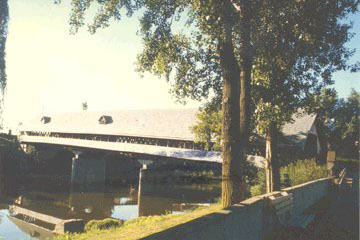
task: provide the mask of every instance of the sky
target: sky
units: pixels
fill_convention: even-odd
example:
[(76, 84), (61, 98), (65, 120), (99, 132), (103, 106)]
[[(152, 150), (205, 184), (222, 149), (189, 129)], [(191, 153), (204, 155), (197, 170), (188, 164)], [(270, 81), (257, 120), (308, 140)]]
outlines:
[[(4, 125), (11, 127), (40, 115), (49, 115), (60, 112), (80, 111), (82, 107), (82, 102), (87, 102), (90, 110), (148, 109), (175, 108), (196, 108), (201, 104), (190, 100), (186, 105), (176, 104), (175, 99), (169, 92), (170, 84), (165, 81), (146, 73), (142, 79), (135, 70), (136, 55), (142, 50), (141, 38), (135, 34), (139, 26), (137, 17), (129, 18), (125, 17), (119, 22), (112, 22), (109, 28), (99, 30), (94, 36), (88, 33), (85, 28), (75, 35), (69, 35), (70, 28), (68, 23), (70, 11), (69, 0), (63, 0), (63, 4), (57, 5), (53, 4), (53, 0), (9, 0), (10, 19), (9, 28), (9, 33), (6, 46), (6, 58), (8, 82), (5, 98), (4, 113)], [(359, 90), (360, 73), (339, 72), (335, 74), (335, 87), (341, 97), (346, 97), (350, 92), (351, 87)], [(353, 32), (358, 33), (347, 46), (360, 49), (360, 13), (350, 18), (354, 23)], [(357, 52), (351, 61), (360, 60), (360, 52)]]

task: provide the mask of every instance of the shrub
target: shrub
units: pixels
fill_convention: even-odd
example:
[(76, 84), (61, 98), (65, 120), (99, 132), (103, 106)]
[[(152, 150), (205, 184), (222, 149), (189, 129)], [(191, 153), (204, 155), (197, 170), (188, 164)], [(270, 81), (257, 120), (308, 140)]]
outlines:
[(299, 160), (293, 163), (287, 164), (289, 165), (282, 167), (279, 172), (283, 175), (287, 174), (288, 176), (290, 181), (290, 185), (292, 186), (304, 183), (310, 181), (318, 179), (327, 177), (327, 172), (326, 165), (318, 165), (315, 160), (316, 159), (307, 159), (303, 160)]
[(255, 196), (260, 195), (266, 193), (265, 169), (258, 169), (257, 175), (257, 179), (254, 186), (251, 186), (250, 191), (251, 196)]
[(95, 230), (99, 230), (108, 229), (114, 227), (119, 227), (123, 225), (123, 221), (118, 219), (106, 218), (107, 219), (99, 220), (92, 220), (88, 222), (85, 226), (85, 231)]
[[(327, 172), (326, 165), (318, 165), (314, 159), (307, 159), (303, 160), (299, 160), (295, 162), (291, 163), (286, 166), (280, 168), (281, 183), (282, 187), (286, 187), (293, 186), (314, 180), (327, 177)], [(259, 169), (257, 175), (257, 180), (254, 185), (250, 188), (251, 196), (255, 196), (260, 195), (266, 193), (265, 169)]]

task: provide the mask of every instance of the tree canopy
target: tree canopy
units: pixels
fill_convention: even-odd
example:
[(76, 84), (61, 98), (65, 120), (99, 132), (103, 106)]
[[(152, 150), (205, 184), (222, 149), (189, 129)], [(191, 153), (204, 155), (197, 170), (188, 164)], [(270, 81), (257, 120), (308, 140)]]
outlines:
[[(138, 0), (99, 0), (97, 2), (98, 12), (88, 26), (90, 32), (95, 33), (100, 28), (109, 26), (111, 19), (120, 20), (123, 14), (131, 17), (136, 10), (141, 14), (139, 32), (143, 41), (143, 50), (137, 60), (139, 72), (149, 72), (164, 78), (171, 83), (174, 95), (180, 100), (188, 97), (199, 100), (204, 98), (208, 99), (210, 94), (216, 99), (223, 98), (222, 130), (223, 166), (223, 190), (222, 198), (224, 206), (237, 202), (244, 196), (240, 185), (243, 181), (242, 172), (244, 159), (243, 150), (247, 142), (247, 137), (249, 117), (249, 91), (251, 72), (250, 22), (252, 7), (249, 1), (225, 1), (215, 0), (207, 1), (197, 0), (193, 1), (185, 0), (156, 1)], [(88, 0), (73, 0), (70, 21), (73, 33), (85, 24), (86, 20), (85, 14), (94, 1)], [(251, 3), (257, 4), (258, 0)], [(179, 30), (178, 25), (182, 25)]]
[[(254, 113), (253, 126), (259, 134), (264, 135), (271, 123), (275, 123), (279, 129), (283, 124), (292, 120), (292, 116), (301, 108), (306, 108), (310, 111), (315, 110), (309, 108), (312, 96), (319, 94), (324, 87), (333, 84), (332, 73), (341, 70), (356, 70), (359, 63), (352, 65), (348, 64), (348, 60), (354, 53), (354, 49), (349, 49), (344, 45), (353, 35), (350, 31), (352, 25), (342, 21), (347, 15), (356, 11), (359, 3), (355, 1), (289, 1), (262, 1), (262, 5), (257, 10), (258, 15), (253, 21), (253, 26), (252, 39), (254, 50), (252, 89), (252, 98)], [(217, 104), (211, 104), (207, 107), (208, 115), (212, 115), (211, 111), (220, 111), (220, 104), (221, 98), (216, 98)]]
[[(326, 1), (310, 0), (257, 0), (253, 1), (237, 0), (171, 0), (167, 1), (155, 0), (72, 0), (72, 13), (70, 17), (71, 32), (75, 33), (87, 23), (89, 32), (94, 33), (100, 28), (108, 27), (112, 20), (120, 20), (125, 15), (130, 17), (137, 11), (140, 16), (140, 26), (139, 33), (143, 42), (143, 48), (137, 59), (137, 71), (142, 72), (149, 72), (165, 79), (171, 83), (173, 93), (180, 101), (189, 98), (198, 100), (206, 99), (214, 106), (222, 106), (222, 128), (223, 178), (231, 181), (223, 188), (223, 204), (225, 199), (227, 205), (241, 199), (238, 182), (242, 182), (242, 171), (244, 163), (244, 152), (250, 129), (250, 100), (256, 112), (256, 119), (260, 130), (266, 131), (269, 125), (278, 126), (291, 119), (292, 113), (305, 103), (309, 95), (313, 94), (332, 82), (331, 76), (334, 71), (348, 69), (347, 60), (354, 52), (343, 45), (351, 38), (350, 25), (340, 21), (350, 13), (357, 11), (358, 0), (330, 0)], [(98, 8), (94, 19), (87, 19), (86, 14), (91, 7)], [(218, 125), (209, 120), (204, 126), (211, 124), (219, 132)], [(197, 129), (207, 131), (207, 127)], [(204, 136), (213, 137), (208, 132)]]
[(358, 150), (359, 146), (359, 131), (360, 127), (359, 120), (360, 112), (359, 108), (360, 104), (360, 93), (353, 88), (347, 98), (339, 98), (336, 93), (335, 89), (324, 89), (318, 96), (314, 96), (315, 111), (326, 125), (327, 134), (332, 150), (336, 150), (338, 156), (355, 159), (359, 159), (359, 154)]

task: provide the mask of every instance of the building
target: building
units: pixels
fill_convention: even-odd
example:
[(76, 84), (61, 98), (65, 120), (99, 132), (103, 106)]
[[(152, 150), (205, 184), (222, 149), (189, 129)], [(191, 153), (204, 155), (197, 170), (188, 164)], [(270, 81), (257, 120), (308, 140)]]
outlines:
[[(197, 124), (196, 109), (174, 109), (170, 110), (148, 110), (98, 111), (85, 111), (43, 116), (39, 117), (28, 123), (21, 126), (21, 134), (32, 134), (55, 137), (80, 138), (91, 140), (112, 141), (123, 141), (133, 143), (162, 146), (196, 149), (201, 149), (201, 144), (195, 144), (195, 136), (191, 129), (191, 127)], [(281, 130), (281, 135), (279, 145), (281, 155), (287, 158), (293, 157), (300, 158), (322, 157), (326, 156), (327, 148), (326, 136), (324, 131), (324, 127), (315, 115), (303, 114), (295, 114), (291, 123), (285, 124)], [(258, 151), (250, 151), (249, 155), (257, 155), (264, 156), (265, 152), (265, 143), (264, 139), (258, 138), (250, 144), (255, 147)], [(259, 156), (252, 159), (258, 167), (262, 165)]]

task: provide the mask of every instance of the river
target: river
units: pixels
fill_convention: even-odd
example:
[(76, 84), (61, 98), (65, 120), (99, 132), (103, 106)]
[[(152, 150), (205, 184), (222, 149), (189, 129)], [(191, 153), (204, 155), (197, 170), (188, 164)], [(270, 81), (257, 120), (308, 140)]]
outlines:
[(74, 192), (69, 182), (56, 180), (52, 179), (48, 180), (27, 178), (27, 180), (12, 190), (13, 193), (5, 196), (0, 194), (0, 239), (47, 239), (53, 236), (53, 226), (37, 220), (31, 217), (17, 214), (9, 210), (9, 206), (13, 205), (42, 214), (62, 219), (84, 219), (85, 222), (95, 219), (113, 218), (127, 220), (143, 216), (166, 214), (180, 214), (189, 210), (199, 205), (205, 205), (216, 202), (220, 195), (220, 183), (216, 182), (209, 183), (201, 182), (178, 181), (174, 182), (169, 181), (161, 182), (141, 182), (141, 193), (139, 193), (139, 187), (136, 181), (127, 181), (120, 183), (107, 184), (101, 189), (82, 192)]

